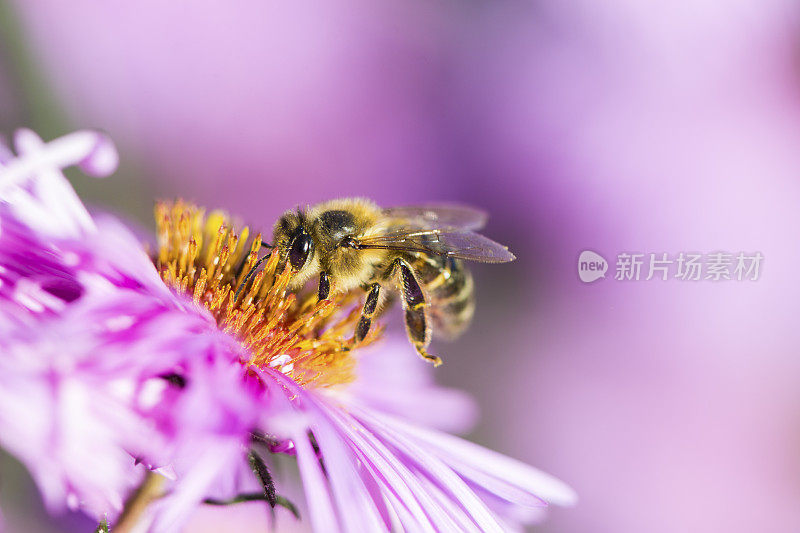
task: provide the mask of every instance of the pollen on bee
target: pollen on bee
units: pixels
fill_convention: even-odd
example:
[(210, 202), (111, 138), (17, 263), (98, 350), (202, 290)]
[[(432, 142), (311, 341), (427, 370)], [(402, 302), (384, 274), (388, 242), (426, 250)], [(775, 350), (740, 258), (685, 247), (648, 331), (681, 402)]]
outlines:
[[(304, 387), (327, 387), (349, 383), (354, 379), (355, 366), (352, 338), (359, 315), (359, 305), (345, 310), (356, 298), (356, 294), (349, 293), (318, 302), (315, 291), (292, 291), (288, 289), (292, 274), (288, 267), (279, 272), (279, 257), (275, 249), (264, 263), (264, 269), (252, 276), (247, 276), (256, 263), (261, 245), (261, 234), (249, 239), (250, 232), (247, 227), (236, 229), (228, 216), (216, 211), (206, 215), (205, 211), (191, 204), (179, 201), (157, 203), (155, 210), (159, 246), (154, 262), (165, 285), (186, 295), (213, 315), (220, 330), (237, 339), (246, 350), (248, 357), (242, 364), (272, 369), (282, 372)], [(376, 328), (358, 346), (365, 346), (375, 341), (381, 335), (381, 328)]]

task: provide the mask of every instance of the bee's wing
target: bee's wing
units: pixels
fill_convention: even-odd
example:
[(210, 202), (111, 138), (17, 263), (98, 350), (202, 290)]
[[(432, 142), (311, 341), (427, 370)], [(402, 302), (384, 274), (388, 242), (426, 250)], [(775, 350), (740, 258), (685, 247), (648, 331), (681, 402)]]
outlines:
[(430, 229), (442, 228), (470, 230), (478, 230), (485, 226), (487, 215), (484, 211), (471, 207), (454, 204), (429, 204), (431, 205), (403, 206), (384, 209), (383, 214), (388, 217), (407, 221), (409, 225)]
[(514, 260), (515, 256), (504, 246), (482, 235), (467, 230), (445, 229), (418, 229), (408, 228), (377, 235), (355, 239), (354, 246), (359, 249), (382, 249), (413, 252), (421, 252), (429, 254), (447, 256), (465, 260), (492, 263), (500, 263)]

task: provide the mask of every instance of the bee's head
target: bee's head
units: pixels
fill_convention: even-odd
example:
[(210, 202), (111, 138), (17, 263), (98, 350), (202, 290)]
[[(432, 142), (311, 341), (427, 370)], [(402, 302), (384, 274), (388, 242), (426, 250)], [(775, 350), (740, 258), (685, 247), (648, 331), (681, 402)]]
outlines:
[(307, 218), (304, 212), (299, 210), (286, 212), (277, 222), (274, 229), (274, 246), (278, 249), (282, 263), (287, 264), (295, 271), (300, 272), (312, 262), (316, 246), (309, 227)]
[(340, 289), (349, 287), (348, 282), (362, 281), (370, 275), (375, 258), (354, 247), (347, 244), (355, 236), (361, 235), (375, 224), (375, 216), (359, 201), (346, 201), (340, 200), (311, 207), (306, 211), (298, 210), (288, 211), (279, 218), (274, 229), (274, 245), (278, 251), (281, 262), (279, 265), (288, 265), (295, 273), (290, 284), (290, 290), (302, 287), (306, 281), (323, 271), (330, 275), (331, 283), (338, 284)]

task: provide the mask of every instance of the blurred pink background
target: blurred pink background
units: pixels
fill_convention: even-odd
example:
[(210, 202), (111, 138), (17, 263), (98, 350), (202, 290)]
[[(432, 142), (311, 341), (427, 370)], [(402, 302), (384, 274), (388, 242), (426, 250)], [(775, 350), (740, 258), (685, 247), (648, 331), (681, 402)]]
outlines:
[[(446, 2), (349, 0), (325, 5), (267, 2), (106, 2), (41, 0), (35, 3), (12, 2), (18, 36), (6, 30), (0, 60), (0, 127), (7, 132), (24, 123), (57, 135), (73, 127), (105, 128), (119, 144), (124, 170), (106, 182), (77, 181), (85, 197), (150, 226), (152, 198), (177, 195), (235, 212), (251, 223), (267, 228), (284, 209), (337, 196), (366, 195), (385, 205), (452, 199), (489, 209), (488, 235), (509, 245), (520, 259), (511, 265), (475, 267), (479, 304), (474, 326), (459, 342), (434, 346), (446, 363), (437, 374), (443, 383), (465, 389), (478, 399), (483, 417), (472, 438), (549, 471), (571, 484), (582, 498), (575, 509), (557, 509), (538, 530), (547, 532), (800, 531), (800, 335), (797, 281), (800, 257), (800, 7), (794, 1), (681, 1), (658, 5), (630, 1)], [(613, 276), (589, 285), (577, 278), (577, 256), (588, 248), (613, 261), (618, 252), (762, 252), (764, 259), (759, 281), (614, 281)], [(49, 91), (67, 120), (40, 111)], [(24, 65), (32, 59), (42, 78), (36, 85)]]

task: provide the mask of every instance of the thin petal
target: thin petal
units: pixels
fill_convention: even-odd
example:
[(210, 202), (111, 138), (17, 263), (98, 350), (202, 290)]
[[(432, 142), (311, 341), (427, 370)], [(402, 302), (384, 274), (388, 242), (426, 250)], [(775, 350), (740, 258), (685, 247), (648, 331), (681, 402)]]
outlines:
[[(112, 143), (105, 135), (89, 131), (78, 131), (45, 144), (32, 130), (22, 129), (15, 133), (15, 144), (18, 156), (0, 168), (0, 200), (10, 204), (19, 218), (38, 230), (57, 236), (79, 236), (81, 232), (94, 230), (94, 222), (61, 172), (64, 167), (78, 164), (88, 173), (100, 176), (107, 175), (115, 170), (117, 165), (117, 155)], [(29, 180), (33, 183), (30, 189), (20, 187)]]
[(382, 500), (374, 501), (366, 489), (356, 469), (356, 462), (353, 457), (344, 446), (341, 439), (331, 425), (329, 419), (319, 412), (316, 417), (312, 415), (312, 422), (313, 433), (323, 453), (326, 471), (332, 487), (332, 491), (339, 507), (344, 511), (340, 513), (345, 530), (357, 533), (365, 531), (377, 531), (390, 526), (385, 520), (386, 514), (378, 511), (377, 503), (383, 504)]
[(292, 440), (303, 485), (312, 528), (316, 531), (336, 532), (341, 530), (334, 508), (330, 488), (320, 465), (320, 461), (309, 440), (310, 420), (306, 413), (297, 409), (297, 405), (290, 402), (289, 397), (295, 399), (307, 397), (307, 393), (294, 382), (282, 374), (268, 369), (253, 368), (253, 372), (259, 375), (270, 394), (271, 412), (265, 419), (263, 429), (271, 434), (284, 435)]
[(190, 460), (194, 467), (186, 469), (185, 475), (177, 481), (171, 494), (159, 502), (158, 506), (153, 510), (158, 513), (152, 528), (153, 531), (174, 531), (187, 521), (193, 511), (207, 495), (207, 488), (225, 471), (235, 468), (235, 463), (242, 460), (241, 453), (241, 443), (234, 439), (228, 439), (213, 443), (206, 443), (207, 447), (198, 455), (194, 457), (182, 457), (183, 461)]
[(465, 440), (448, 434), (433, 431), (392, 418), (386, 417), (383, 421), (388, 426), (436, 449), (442, 460), (451, 465), (457, 470), (461, 466), (469, 466), (464, 472), (466, 477), (470, 477), (480, 484), (480, 480), (492, 477), (535, 495), (550, 503), (565, 506), (574, 505), (577, 501), (577, 496), (573, 489), (554, 477), (524, 463)]
[(456, 501), (449, 497), (433, 482), (429, 478), (422, 477), (420, 480), (425, 488), (426, 492), (444, 511), (453, 522), (454, 526), (448, 530), (469, 531), (481, 532), (475, 523), (470, 520), (468, 515), (465, 514), (463, 509), (459, 507)]
[(359, 379), (351, 385), (341, 399), (348, 404), (352, 402), (365, 406), (377, 412), (391, 414), (425, 426), (456, 433), (467, 431), (473, 426), (478, 417), (478, 410), (474, 400), (462, 391), (442, 387), (436, 384), (433, 378), (431, 365), (423, 361), (410, 351), (408, 343), (391, 342), (369, 349), (359, 357), (358, 370)]
[(418, 497), (423, 491), (412, 472), (404, 465), (381, 443), (372, 437), (369, 431), (365, 431), (355, 419), (342, 420), (345, 415), (337, 413), (334, 409), (328, 409), (328, 415), (338, 423), (342, 436), (350, 441), (355, 452), (360, 456), (375, 477), (381, 480), (393, 493), (408, 511), (420, 530), (427, 531), (437, 531), (429, 516), (436, 517), (435, 512), (426, 514), (425, 503), (420, 501)]
[(297, 453), (298, 466), (302, 477), (312, 525), (315, 531), (328, 531), (332, 533), (340, 531), (340, 529), (334, 509), (329, 488), (321, 469), (319, 461), (304, 431), (296, 431), (292, 436)]
[(459, 502), (464, 510), (483, 531), (493, 531), (502, 532), (502, 528), (491, 512), (458, 475), (436, 456), (407, 438), (404, 434), (385, 424), (372, 414), (362, 410), (358, 414), (356, 418), (361, 420), (365, 427), (377, 434), (381, 435), (382, 440), (390, 443), (404, 456), (406, 461), (421, 471), (425, 472), (445, 493)]

